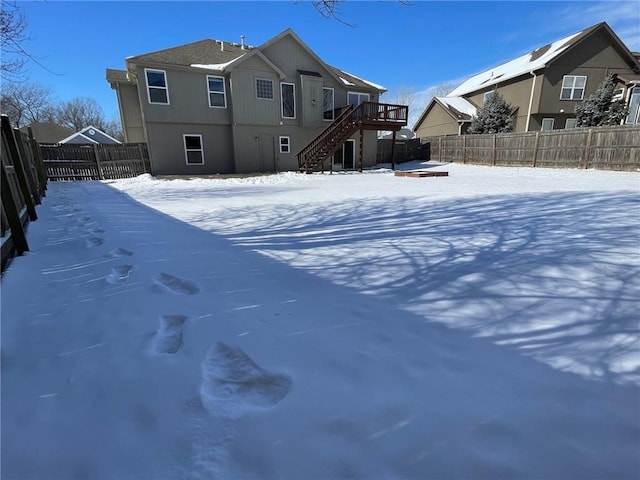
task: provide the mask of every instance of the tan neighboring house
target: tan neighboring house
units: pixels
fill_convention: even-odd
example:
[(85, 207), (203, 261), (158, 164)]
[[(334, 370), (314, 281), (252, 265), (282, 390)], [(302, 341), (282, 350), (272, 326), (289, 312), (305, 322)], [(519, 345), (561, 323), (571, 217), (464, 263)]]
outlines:
[[(295, 170), (299, 167), (296, 154), (339, 117), (341, 106), (358, 105), (364, 102), (377, 102), (384, 88), (326, 64), (290, 28), (258, 47), (246, 46), (243, 36), (240, 44), (208, 39), (185, 45), (126, 58), (126, 70), (106, 69), (107, 80), (116, 92), (126, 142), (147, 142), (154, 174), (198, 174), (264, 172)], [(340, 144), (331, 148), (333, 168), (354, 169), (361, 145), (364, 166), (375, 164), (377, 147), (376, 132), (368, 129), (340, 140)]]
[(475, 75), (464, 82), (444, 97), (433, 97), (413, 127), (418, 137), (464, 134), (477, 110), (493, 92), (499, 92), (513, 109), (514, 131), (520, 132), (572, 128), (576, 126), (575, 111), (576, 105), (594, 93), (608, 74), (615, 74), (619, 88), (617, 94), (628, 102), (629, 112), (626, 122), (631, 124), (640, 123), (639, 111), (640, 95), (640, 64), (637, 57), (628, 49), (607, 24), (603, 22), (539, 48), (518, 58)]
[(31, 129), (34, 139), (42, 144), (55, 144), (66, 138), (74, 133), (72, 129), (59, 125), (53, 122), (33, 122), (19, 129), (21, 131), (27, 133), (29, 128)]

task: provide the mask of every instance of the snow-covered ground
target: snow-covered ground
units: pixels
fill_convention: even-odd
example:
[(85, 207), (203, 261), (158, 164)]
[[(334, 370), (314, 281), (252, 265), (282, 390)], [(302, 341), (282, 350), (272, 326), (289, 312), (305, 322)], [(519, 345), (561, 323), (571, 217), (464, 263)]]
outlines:
[(389, 478), (450, 479), (640, 479), (640, 173), (582, 170), (509, 169), (459, 165), (411, 164), (402, 167), (447, 170), (449, 177), (402, 178), (383, 168), (362, 173), (292, 174), (226, 179), (154, 179), (149, 176), (106, 182), (52, 183), (27, 234), (32, 252), (14, 260), (2, 279), (2, 479), (127, 479), (284, 478), (288, 479)]

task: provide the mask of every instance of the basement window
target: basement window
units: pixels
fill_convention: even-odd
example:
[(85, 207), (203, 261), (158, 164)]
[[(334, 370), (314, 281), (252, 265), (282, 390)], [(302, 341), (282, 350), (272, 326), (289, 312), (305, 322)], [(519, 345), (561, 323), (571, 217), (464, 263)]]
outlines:
[(280, 153), (290, 153), (290, 137), (288, 136), (280, 136), (279, 139)]
[(166, 72), (162, 70), (145, 69), (145, 75), (147, 84), (148, 102), (154, 104), (169, 104), (168, 87), (166, 77)]
[(548, 131), (553, 130), (554, 124), (554, 118), (543, 118), (542, 121), (541, 127), (541, 131)]
[(184, 141), (185, 157), (187, 165), (204, 165), (204, 159), (202, 141), (202, 135), (198, 134), (184, 134), (183, 137)]

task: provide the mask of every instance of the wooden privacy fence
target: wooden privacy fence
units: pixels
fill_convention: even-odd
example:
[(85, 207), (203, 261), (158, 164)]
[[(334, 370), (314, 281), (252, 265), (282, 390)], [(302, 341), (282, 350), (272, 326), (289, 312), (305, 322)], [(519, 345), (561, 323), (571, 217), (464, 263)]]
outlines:
[(485, 165), (563, 168), (587, 168), (631, 171), (640, 170), (640, 126), (617, 126), (613, 127), (581, 128), (541, 132), (429, 137), (421, 138), (421, 142), (430, 152), (430, 160), (445, 162), (454, 162)]
[[(414, 160), (427, 158), (424, 146), (419, 139), (396, 139), (394, 148), (392, 148), (393, 139), (383, 138), (385, 139), (378, 139), (377, 158), (377, 163), (391, 163), (392, 161), (399, 163)], [(391, 158), (392, 150), (394, 158)]]
[(1, 268), (3, 272), (11, 258), (16, 254), (20, 255), (29, 250), (25, 229), (28, 222), (37, 220), (36, 205), (41, 204), (41, 199), (45, 194), (47, 182), (46, 172), (40, 154), (37, 143), (33, 138), (31, 130), (27, 134), (12, 128), (7, 115), (1, 115), (1, 139), (2, 143), (1, 158), (2, 167), (1, 174), (1, 231), (2, 235), (1, 254)]
[(145, 143), (135, 143), (131, 144), (103, 145), (94, 144), (90, 145), (39, 145), (46, 169), (48, 178), (55, 181), (80, 180), (98, 180), (128, 178), (151, 172), (148, 150)]

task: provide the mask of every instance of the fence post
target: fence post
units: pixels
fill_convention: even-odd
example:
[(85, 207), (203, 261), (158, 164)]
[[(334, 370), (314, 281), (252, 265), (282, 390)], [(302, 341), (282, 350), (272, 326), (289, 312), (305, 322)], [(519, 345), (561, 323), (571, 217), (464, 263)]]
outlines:
[(535, 168), (536, 167), (538, 150), (539, 148), (539, 131), (535, 131), (535, 137), (533, 155), (533, 162), (532, 166)]
[[(4, 161), (2, 161), (1, 182), (1, 200), (8, 224), (11, 231), (11, 237), (19, 255), (29, 250), (28, 243), (20, 217), (20, 213), (15, 201), (8, 179), (7, 173)], [(4, 125), (4, 116), (3, 123)]]
[(29, 189), (32, 195), (35, 204), (40, 206), (41, 200), (39, 190), (39, 180), (35, 176), (36, 172), (34, 172), (35, 162), (30, 162), (28, 156), (23, 137), (23, 133), (18, 129), (14, 128), (14, 134), (16, 141), (16, 145), (20, 154), (27, 181), (29, 185)]
[(466, 163), (466, 135), (464, 135), (462, 136), (463, 140), (463, 147), (462, 149), (463, 163)]
[(29, 189), (23, 164), (16, 142), (16, 139), (14, 133), (7, 116), (3, 115), (1, 119), (1, 124), (2, 132), (6, 138), (9, 151), (9, 155), (13, 162), (19, 185), (24, 197), (25, 203), (30, 220), (36, 220), (37, 216), (32, 195)]
[(95, 159), (100, 179), (103, 180), (105, 179), (100, 161), (100, 157), (98, 145), (94, 143), (93, 147), (94, 149)]
[(585, 145), (584, 158), (584, 169), (588, 169), (589, 163), (590, 150), (592, 138), (592, 130), (590, 127), (587, 134), (586, 147)]
[(443, 159), (442, 161), (443, 156), (442, 151), (443, 146), (442, 143), (442, 136), (440, 136), (439, 138), (438, 136), (439, 144), (439, 162), (442, 163)]
[(497, 149), (496, 140), (496, 134), (493, 134), (492, 143), (492, 165), (495, 166), (496, 164), (496, 147)]
[(40, 184), (41, 188), (40, 193), (41, 196), (45, 196), (47, 185), (48, 177), (45, 165), (42, 157), (42, 153), (39, 146), (38, 142), (34, 139), (32, 129), (31, 127), (28, 127), (28, 135), (31, 148), (37, 170), (40, 180)]

